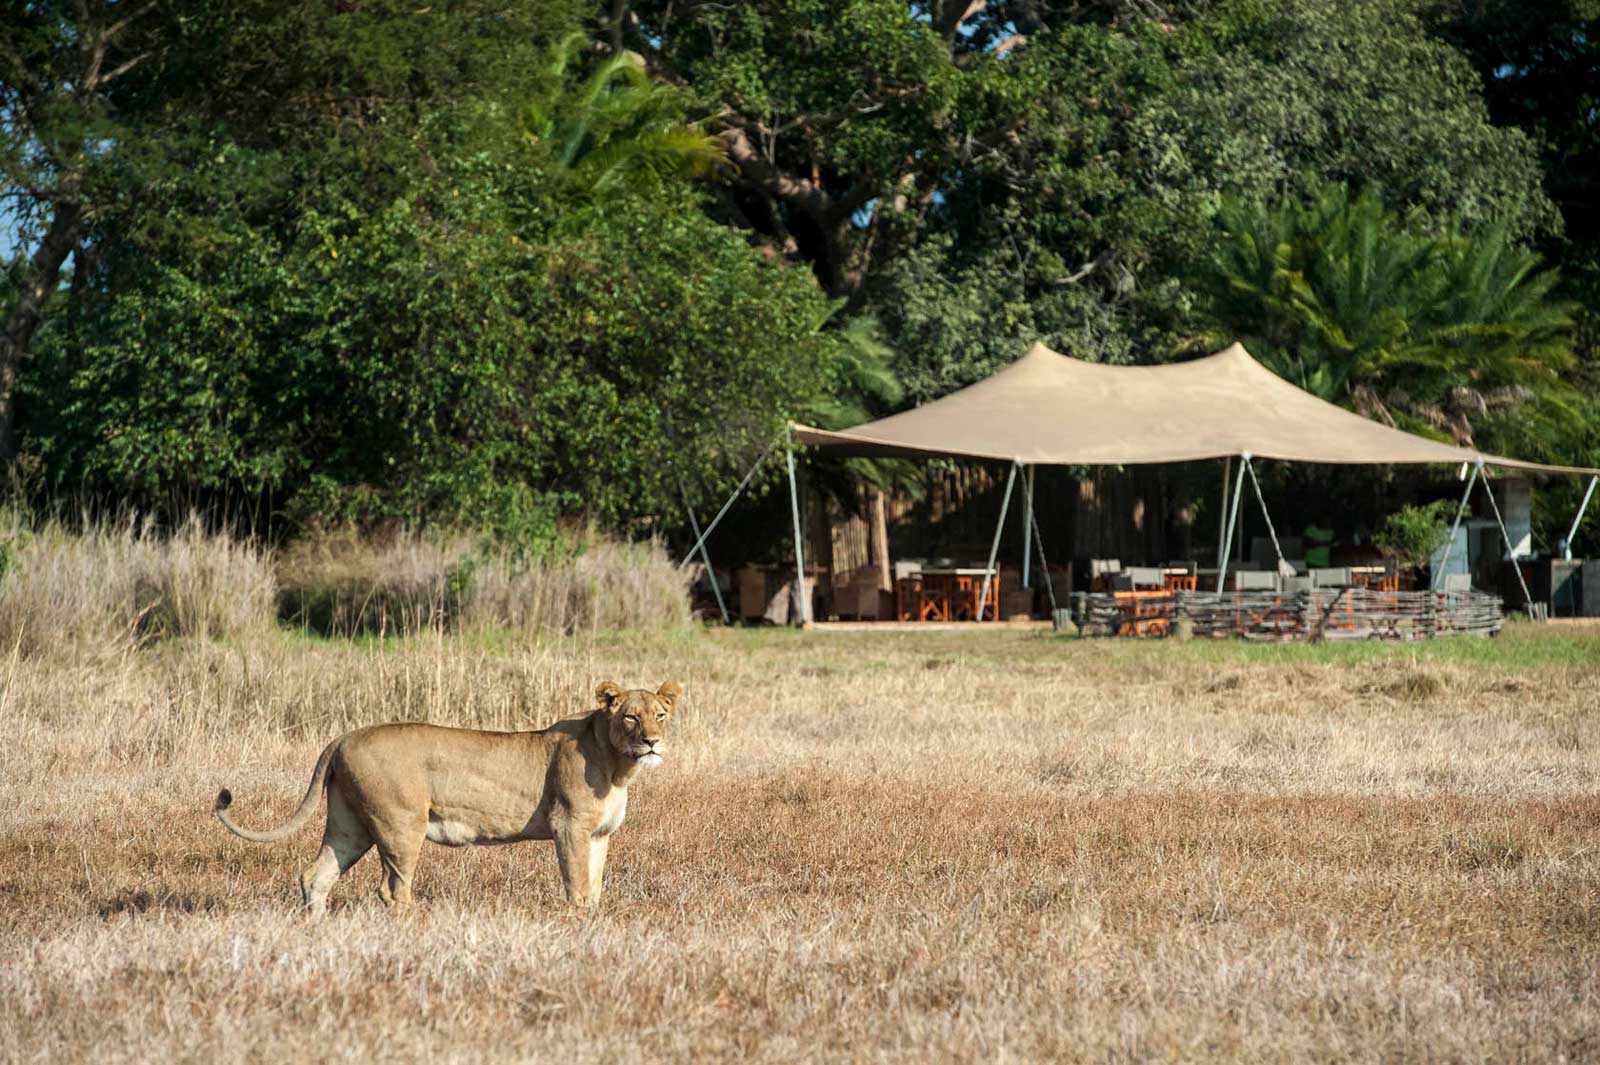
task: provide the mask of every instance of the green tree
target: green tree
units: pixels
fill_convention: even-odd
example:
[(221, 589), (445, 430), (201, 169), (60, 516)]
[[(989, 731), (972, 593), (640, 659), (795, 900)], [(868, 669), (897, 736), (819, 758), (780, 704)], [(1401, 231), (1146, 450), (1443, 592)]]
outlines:
[(1439, 500), (1425, 505), (1405, 505), (1388, 515), (1383, 526), (1374, 536), (1374, 544), (1387, 555), (1410, 567), (1422, 566), (1449, 540), (1451, 519), (1458, 505), (1452, 500)]
[[(447, 521), (535, 532), (557, 512), (581, 513), (622, 528), (678, 506), (673, 469), (730, 470), (729, 455), (766, 445), (789, 413), (832, 388), (837, 345), (817, 327), (827, 302), (804, 275), (764, 261), (740, 236), (709, 219), (682, 171), (616, 163), (648, 157), (681, 107), (612, 64), (592, 78), (555, 78), (548, 68), (551, 41), (508, 41), (537, 72), (497, 61), (487, 71), (419, 56), (415, 85), (397, 73), (450, 27), (390, 12), (344, 24), (349, 37), (314, 46), (335, 65), (268, 70), (295, 122), (244, 89), (253, 60), (221, 58), (215, 93), (185, 106), (213, 147), (153, 195), (106, 217), (98, 283), (78, 299), (30, 391), (32, 440), (58, 479), (157, 501), (176, 493), (244, 491), (300, 519)], [(574, 153), (552, 157), (545, 142), (529, 145), (514, 103), (532, 99), (563, 129), (591, 120)], [(239, 32), (291, 54), (305, 38), (292, 11)], [(227, 134), (235, 122), (252, 129), (249, 143)]]
[(1189, 44), (1180, 84), (1135, 119), (1155, 184), (1176, 188), (1198, 184), (1224, 192), (1270, 197), (1308, 194), (1326, 180), (1375, 189), (1386, 204), (1435, 227), (1505, 227), (1517, 240), (1559, 229), (1562, 220), (1541, 187), (1536, 146), (1522, 131), (1493, 122), (1478, 74), (1462, 54), (1428, 34), (1412, 0), (1357, 0), (1333, 5), (1314, 0), (1222, 2), (1187, 29), (1206, 44)]
[(1562, 251), (1568, 272), (1581, 265), (1586, 274), (1600, 269), (1600, 88), (1600, 3), (1595, 0), (1438, 0), (1420, 6), (1425, 20), (1435, 35), (1455, 46), (1469, 60), (1481, 80), (1486, 107), (1496, 124), (1523, 129), (1537, 148), (1544, 173), (1543, 188), (1563, 215)]
[[(151, 176), (151, 163), (162, 153), (152, 145), (166, 137), (165, 123), (124, 90), (133, 72), (159, 58), (163, 41), (154, 29), (154, 5), (129, 5), (104, 0), (70, 3), (43, 0), (11, 6), (0, 23), (0, 218), (17, 227), (23, 252), (0, 310), (0, 462), (9, 463), (15, 457), (16, 387), (66, 263), (80, 247), (97, 211)], [(130, 141), (144, 145), (143, 152), (123, 152)]]
[[(1538, 148), (1546, 192), (1561, 212), (1563, 229), (1540, 240), (1539, 249), (1562, 266), (1562, 293), (1578, 303), (1573, 343), (1579, 366), (1567, 377), (1586, 401), (1581, 414), (1584, 430), (1565, 439), (1556, 459), (1592, 465), (1600, 463), (1600, 285), (1600, 119), (1596, 86), (1600, 86), (1600, 3), (1595, 0), (1458, 0), (1424, 4), (1423, 13), (1432, 31), (1466, 55), (1480, 76), (1489, 112), (1499, 124), (1523, 129)], [(1584, 486), (1558, 479), (1542, 484), (1535, 498), (1536, 534), (1540, 543), (1551, 543), (1566, 531)], [(1512, 415), (1490, 413), (1502, 446), (1531, 454), (1546, 443)], [(1589, 520), (1579, 533), (1577, 551), (1592, 555), (1600, 552), (1599, 526)]]
[[(909, 274), (939, 276), (956, 317), (974, 308), (1010, 330), (1008, 304), (1036, 306), (1062, 288), (1079, 290), (1002, 339), (1071, 338), (1094, 350), (1171, 348), (1187, 335), (1185, 296), (1167, 280), (1175, 264), (1194, 254), (1221, 193), (1275, 193), (1288, 173), (1378, 184), (1389, 204), (1507, 223), (1518, 237), (1556, 223), (1525, 136), (1490, 125), (1473, 71), (1449, 47), (1430, 37), (1403, 0), (1332, 5), (1303, 0), (1231, 0), (1167, 5), (995, 3), (770, 0), (738, 5), (686, 5), (649, 0), (602, 5), (604, 35), (614, 50), (633, 49), (661, 79), (685, 85), (715, 117), (738, 171), (722, 210), (774, 251), (811, 264), (825, 287), (880, 316), (894, 345), (907, 357), (926, 335), (921, 326), (902, 340), (899, 325), (936, 316), (899, 313)], [(950, 235), (942, 250), (927, 239)]]
[[(533, 58), (550, 38), (540, 27), (575, 25), (576, 4), (543, 3), (530, 12), (469, 0), (436, 9), (386, 0), (328, 11), (323, 4), (248, 2), (225, 5), (184, 1), (141, 4), (44, 0), (15, 6), (0, 23), (0, 215), (18, 223), (28, 251), (0, 317), (0, 458), (13, 453), (17, 383), (69, 258), (77, 256), (77, 293), (90, 300), (167, 255), (193, 255), (226, 243), (228, 226), (291, 210), (297, 195), (341, 175), (355, 204), (384, 204), (425, 159), (428, 147), (406, 134), (423, 122), (505, 129), (500, 97), (527, 98), (545, 75)], [(65, 315), (82, 302), (76, 296), (55, 306)]]

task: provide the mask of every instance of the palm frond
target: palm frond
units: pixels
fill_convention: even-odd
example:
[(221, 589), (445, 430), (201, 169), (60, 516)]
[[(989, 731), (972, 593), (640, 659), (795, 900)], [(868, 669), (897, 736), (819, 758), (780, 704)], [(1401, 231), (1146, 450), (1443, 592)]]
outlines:
[(1470, 419), (1449, 404), (1452, 389), (1528, 388), (1549, 417), (1572, 404), (1562, 396), (1573, 391), (1561, 376), (1571, 369), (1574, 306), (1554, 297), (1559, 277), (1502, 232), (1429, 234), (1416, 219), (1389, 211), (1372, 188), (1353, 194), (1345, 185), (1323, 184), (1306, 198), (1270, 205), (1260, 200), (1226, 199), (1216, 217), (1219, 240), (1193, 277), (1204, 307), (1206, 331), (1220, 340), (1249, 335), (1259, 358), (1301, 387), (1382, 417), (1404, 419), (1437, 434), (1446, 426), (1459, 435), (1470, 435)]

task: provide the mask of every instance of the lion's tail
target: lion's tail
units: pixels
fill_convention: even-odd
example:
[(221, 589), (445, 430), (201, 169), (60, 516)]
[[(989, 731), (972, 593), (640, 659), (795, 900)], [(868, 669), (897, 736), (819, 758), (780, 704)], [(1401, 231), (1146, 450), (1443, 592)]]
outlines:
[(306, 793), (301, 803), (288, 822), (274, 829), (260, 832), (252, 832), (238, 826), (232, 819), (229, 812), (233, 799), (231, 792), (225, 788), (220, 790), (215, 803), (215, 813), (218, 819), (230, 832), (244, 839), (256, 842), (276, 842), (287, 838), (304, 825), (313, 814), (319, 797), (326, 787), (329, 767), (343, 737), (328, 745), (320, 755)]

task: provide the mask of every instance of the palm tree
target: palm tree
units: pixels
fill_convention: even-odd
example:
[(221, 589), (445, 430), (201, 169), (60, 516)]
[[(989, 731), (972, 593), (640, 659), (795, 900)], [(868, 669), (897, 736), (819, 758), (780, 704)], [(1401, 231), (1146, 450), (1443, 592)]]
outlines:
[(1304, 202), (1289, 201), (1270, 206), (1258, 200), (1228, 200), (1218, 213), (1219, 241), (1192, 279), (1202, 297), (1212, 341), (1241, 340), (1276, 372), (1313, 393), (1393, 424), (1471, 444), (1475, 421), (1489, 411), (1520, 407), (1555, 430), (1575, 416), (1574, 391), (1559, 375), (1571, 365), (1572, 305), (1553, 297), (1555, 271), (1539, 271), (1539, 257), (1515, 245), (1504, 232), (1424, 234), (1415, 223), (1386, 209), (1372, 188), (1353, 196), (1344, 185), (1325, 185)]
[(682, 92), (650, 79), (639, 56), (624, 52), (603, 61), (584, 81), (574, 84), (568, 76), (568, 68), (585, 40), (577, 33), (554, 47), (549, 70), (557, 90), (525, 106), (519, 119), (526, 142), (548, 153), (570, 197), (579, 201), (601, 204), (672, 178), (713, 178), (729, 166), (723, 142), (686, 120)]

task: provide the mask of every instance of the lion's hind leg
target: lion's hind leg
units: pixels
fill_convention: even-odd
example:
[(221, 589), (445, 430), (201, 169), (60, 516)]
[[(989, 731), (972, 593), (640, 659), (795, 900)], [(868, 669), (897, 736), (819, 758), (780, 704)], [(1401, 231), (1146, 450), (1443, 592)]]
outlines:
[(380, 896), (386, 904), (401, 909), (409, 907), (412, 902), (412, 878), (426, 837), (427, 821), (425, 813), (413, 823), (375, 826), (379, 855), (384, 868), (384, 876), (380, 882)]
[(312, 914), (320, 915), (326, 911), (327, 896), (338, 878), (359, 860), (373, 845), (372, 838), (337, 792), (330, 790), (327, 824), (318, 857), (302, 872), (301, 885), (305, 905)]

